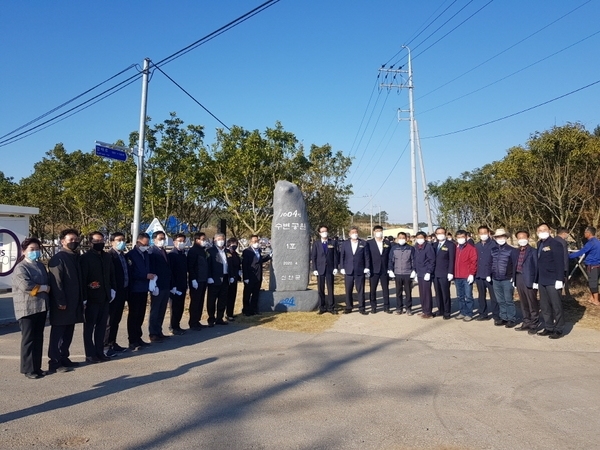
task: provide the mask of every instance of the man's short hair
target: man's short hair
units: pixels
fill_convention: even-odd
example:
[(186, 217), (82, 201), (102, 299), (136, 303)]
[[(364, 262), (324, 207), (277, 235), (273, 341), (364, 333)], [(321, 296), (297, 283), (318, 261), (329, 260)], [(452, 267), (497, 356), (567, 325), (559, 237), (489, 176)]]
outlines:
[(515, 236), (517, 236), (522, 233), (524, 233), (529, 239), (530, 235), (528, 231), (526, 230), (520, 230), (516, 232)]
[(125, 235), (121, 232), (114, 232), (114, 233), (110, 235), (109, 240), (111, 242), (113, 242), (117, 237), (121, 237), (125, 238)]
[(467, 232), (464, 230), (460, 230), (456, 231), (456, 233), (457, 238), (459, 236), (467, 236)]
[(490, 230), (490, 228), (489, 227), (485, 225), (482, 225), (478, 227), (478, 232), (482, 230), (486, 230), (489, 234)]
[(405, 239), (407, 236), (408, 235), (404, 232), (399, 232), (397, 235), (397, 237), (400, 237), (401, 235), (404, 236)]
[(227, 240), (227, 244), (228, 246), (233, 244), (237, 244), (238, 243), (238, 239), (234, 237), (232, 237)]
[(426, 238), (427, 236), (428, 235), (424, 232), (422, 231), (418, 231), (420, 232), (417, 232), (415, 236), (417, 237), (422, 236), (420, 237)]
[(62, 230), (59, 235), (59, 239), (61, 240), (65, 239), (66, 236), (70, 234), (73, 234), (79, 237), (79, 232), (75, 229), (71, 228), (67, 228), (67, 229)]
[(536, 229), (538, 229), (543, 226), (545, 226), (549, 228), (547, 229), (551, 229), (551, 228), (549, 224), (545, 222), (542, 222), (537, 225)]
[(260, 239), (258, 235), (257, 234), (253, 234), (250, 236), (250, 240), (254, 238)]
[(558, 227), (556, 231), (556, 234), (559, 235), (564, 233), (569, 234), (569, 230), (563, 227)]
[(225, 235), (226, 234), (219, 232), (215, 234), (213, 238), (213, 240), (217, 238), (218, 237), (223, 237), (224, 239)]
[(324, 229), (325, 227), (326, 231), (329, 231), (329, 229), (327, 225), (321, 224), (323, 225), (321, 225), (318, 227), (319, 233), (323, 227)]
[(159, 230), (154, 232), (153, 231), (152, 238), (153, 239), (155, 239), (162, 234), (163, 235), (166, 237), (166, 236), (165, 232)]
[(104, 234), (98, 231), (93, 231), (88, 234), (88, 241), (91, 243), (93, 240), (93, 236), (99, 235), (100, 237), (101, 235), (104, 240)]
[(439, 227), (435, 229), (435, 233), (433, 234), (437, 234), (437, 232), (441, 230), (442, 230), (445, 234), (447, 230), (443, 227)]
[(195, 241), (196, 240), (199, 239), (206, 236), (207, 235), (203, 232), (196, 232), (193, 237)]
[(378, 230), (383, 231), (383, 227), (379, 225), (377, 225), (373, 227), (373, 231), (377, 231)]
[(182, 238), (187, 239), (186, 235), (183, 233), (178, 233), (174, 235), (173, 240), (175, 240), (179, 238)]
[(140, 232), (137, 237), (137, 241), (141, 241), (143, 239), (150, 239), (150, 235), (148, 233), (144, 232)]
[(597, 231), (597, 229), (596, 228), (592, 226), (587, 226), (585, 230), (594, 236), (596, 235)]
[(358, 231), (358, 227), (354, 226), (352, 226), (349, 231), (353, 231), (354, 230)]

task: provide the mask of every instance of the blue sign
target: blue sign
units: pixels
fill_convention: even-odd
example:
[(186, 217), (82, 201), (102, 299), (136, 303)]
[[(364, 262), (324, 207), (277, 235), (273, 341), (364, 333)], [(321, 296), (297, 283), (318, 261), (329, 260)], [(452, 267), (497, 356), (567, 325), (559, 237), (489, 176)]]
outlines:
[(95, 149), (95, 153), (97, 156), (104, 157), (121, 161), (127, 161), (127, 154), (125, 151), (96, 144)]
[(296, 306), (294, 297), (288, 297), (290, 298), (285, 298), (278, 303), (286, 306), (294, 307)]

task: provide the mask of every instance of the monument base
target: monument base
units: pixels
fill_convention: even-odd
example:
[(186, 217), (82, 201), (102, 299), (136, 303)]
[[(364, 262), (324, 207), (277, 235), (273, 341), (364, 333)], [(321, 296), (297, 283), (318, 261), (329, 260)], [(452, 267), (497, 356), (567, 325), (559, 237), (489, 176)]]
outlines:
[(265, 291), (261, 290), (260, 293), (258, 306), (260, 312), (285, 312), (304, 311), (308, 312), (316, 310), (319, 304), (318, 292), (315, 290), (289, 291)]

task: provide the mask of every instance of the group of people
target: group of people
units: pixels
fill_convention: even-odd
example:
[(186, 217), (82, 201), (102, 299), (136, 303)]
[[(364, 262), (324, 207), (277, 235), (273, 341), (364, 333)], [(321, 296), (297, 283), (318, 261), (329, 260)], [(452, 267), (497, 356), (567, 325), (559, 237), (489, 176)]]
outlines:
[[(353, 292), (357, 292), (359, 313), (366, 316), (365, 283), (369, 279), (370, 314), (377, 313), (377, 290), (380, 285), (383, 297), (383, 312), (391, 314), (389, 288), (390, 281), (395, 280), (396, 298), (396, 314), (413, 315), (412, 283), (417, 282), (421, 308), (420, 315), (424, 320), (439, 316), (446, 320), (451, 318), (451, 282), (455, 284), (459, 310), (455, 318), (468, 322), (474, 319), (481, 321), (493, 319), (495, 325), (557, 339), (563, 337), (565, 324), (561, 292), (568, 278), (569, 260), (585, 255), (592, 303), (598, 305), (598, 280), (600, 273), (600, 242), (596, 237), (596, 228), (588, 227), (585, 232), (587, 243), (579, 252), (569, 254), (566, 240), (567, 230), (559, 229), (555, 237), (551, 237), (549, 224), (543, 223), (537, 227), (537, 247), (531, 246), (529, 231), (521, 230), (516, 233), (518, 248), (507, 244), (509, 234), (503, 229), (497, 229), (493, 235), (487, 226), (479, 226), (477, 244), (466, 230), (458, 230), (453, 241), (444, 227), (438, 227), (432, 237), (419, 231), (411, 244), (409, 234), (400, 231), (395, 239), (385, 238), (381, 226), (374, 226), (372, 239), (360, 240), (356, 226), (349, 230), (349, 239), (338, 244), (337, 240), (329, 237), (327, 225), (319, 228), (320, 239), (313, 243), (311, 254), (313, 273), (317, 278), (320, 302), (318, 314), (329, 312), (336, 315), (333, 293), (334, 276), (340, 273), (344, 276), (345, 294), (345, 315), (353, 311)], [(518, 290), (523, 322), (518, 326), (515, 303), (513, 299), (514, 289)], [(474, 313), (473, 285), (477, 285), (478, 297), (477, 317)], [(437, 312), (433, 312), (432, 285), (437, 299)], [(487, 293), (491, 300), (488, 306)]]
[[(271, 256), (262, 254), (258, 235), (252, 235), (249, 247), (239, 254), (237, 239), (231, 238), (226, 241), (223, 233), (214, 234), (212, 246), (204, 232), (194, 234), (192, 247), (186, 252), (186, 235), (174, 234), (172, 251), (165, 251), (166, 235), (162, 230), (152, 234), (140, 233), (133, 248), (127, 252), (125, 236), (118, 232), (110, 235), (110, 249), (106, 249), (105, 235), (98, 231), (88, 234), (89, 250), (80, 254), (80, 235), (76, 229), (65, 229), (60, 234), (61, 249), (48, 261), (48, 269), (41, 261), (41, 242), (35, 238), (27, 238), (21, 243), (22, 255), (13, 271), (13, 305), (21, 330), (21, 372), (28, 378), (37, 379), (51, 373), (71, 371), (80, 364), (70, 359), (70, 349), (76, 324), (83, 322), (83, 339), (87, 364), (105, 362), (125, 350), (138, 351), (152, 343), (160, 343), (171, 336), (163, 334), (163, 324), (169, 302), (171, 306), (169, 329), (172, 336), (186, 333), (181, 327), (186, 294), (189, 289), (189, 329), (198, 331), (207, 326), (224, 325), (235, 320), (234, 311), (238, 283), (243, 282), (243, 314), (250, 316), (258, 313), (258, 297), (262, 281), (263, 265)], [(42, 356), (45, 325), (48, 313), (51, 326), (48, 353), (48, 371), (42, 371)], [(128, 346), (122, 347), (117, 342), (117, 336), (125, 305), (128, 305), (127, 326)], [(149, 298), (150, 302), (148, 341), (144, 341), (142, 328)], [(206, 301), (207, 325), (200, 323)]]

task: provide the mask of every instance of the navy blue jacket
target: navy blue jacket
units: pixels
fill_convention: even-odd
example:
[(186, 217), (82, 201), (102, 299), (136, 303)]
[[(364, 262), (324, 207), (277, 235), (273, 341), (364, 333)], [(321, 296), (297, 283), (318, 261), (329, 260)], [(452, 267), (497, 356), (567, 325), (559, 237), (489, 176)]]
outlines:
[(538, 262), (538, 274), (536, 279), (536, 283), (546, 286), (553, 286), (556, 281), (563, 281), (565, 272), (564, 259), (564, 249), (560, 242), (550, 236), (549, 238), (544, 241), (539, 241), (537, 250)]
[(414, 264), (416, 272), (419, 278), (423, 278), (427, 274), (432, 275), (435, 270), (435, 266), (436, 256), (433, 247), (430, 243), (426, 242), (422, 245), (415, 244)]
[(150, 273), (152, 273), (150, 267), (150, 257), (147, 251), (145, 252), (143, 257), (136, 246), (125, 255), (129, 268), (129, 277), (130, 291), (136, 293), (148, 292), (149, 286), (149, 281), (146, 276)]
[(333, 269), (337, 268), (339, 262), (338, 254), (335, 241), (328, 239), (326, 243), (326, 252), (324, 249), (322, 240), (320, 239), (313, 243), (311, 251), (311, 259), (313, 270), (316, 270), (320, 276), (332, 273)]
[(384, 239), (382, 242), (382, 253), (380, 253), (379, 248), (375, 239), (371, 239), (367, 241), (369, 247), (370, 257), (371, 262), (370, 267), (371, 274), (377, 274), (379, 275), (387, 273), (388, 269), (389, 256), (391, 247), (389, 241)]
[[(525, 248), (525, 257), (522, 268), (521, 273), (525, 282), (526, 287), (531, 289), (535, 281), (537, 274), (537, 258), (536, 249), (528, 245), (523, 248)], [(521, 250), (522, 247), (513, 252), (513, 281), (516, 280), (517, 268), (518, 261)]]
[(439, 242), (431, 244), (433, 245), (435, 253), (435, 272), (434, 270), (435, 277), (440, 277), (445, 278), (449, 274), (454, 275), (454, 269), (456, 248), (456, 244), (452, 241), (446, 240), (438, 250)]
[(206, 282), (208, 277), (208, 265), (207, 260), (208, 256), (206, 248), (195, 243), (189, 250), (187, 256), (187, 267), (189, 279), (189, 285), (191, 286), (193, 280), (195, 280), (199, 283)]
[(345, 270), (346, 275), (350, 275), (359, 276), (364, 275), (364, 268), (370, 268), (371, 262), (371, 258), (367, 242), (361, 239), (358, 239), (358, 243), (355, 255), (352, 252), (351, 240), (350, 239), (343, 242), (340, 257), (340, 267)]
[(171, 271), (171, 288), (176, 288), (179, 292), (185, 293), (187, 288), (187, 257), (184, 251), (173, 248), (168, 254), (168, 260)]
[(171, 283), (171, 269), (169, 265), (167, 253), (163, 248), (159, 248), (155, 246), (151, 246), (148, 252), (150, 256), (150, 266), (152, 273), (156, 274), (158, 278), (156, 285), (160, 289), (165, 289), (169, 290), (172, 288)]
[(492, 278), (499, 281), (510, 280), (513, 276), (514, 269), (513, 266), (513, 261), (514, 253), (518, 250), (507, 244), (501, 245), (497, 245), (493, 248), (491, 253), (492, 257)]
[[(229, 260), (231, 257), (229, 250), (224, 248), (225, 257), (228, 261), (226, 268), (216, 246), (213, 246), (208, 249), (208, 278), (212, 278), (216, 286), (223, 284), (225, 278), (227, 283), (230, 278), (235, 278), (233, 273), (229, 270)], [(231, 277), (228, 273), (232, 273)]]
[(242, 262), (243, 280), (249, 280), (249, 284), (261, 284), (263, 276), (263, 263), (267, 262), (271, 257), (271, 255), (264, 255), (260, 254), (260, 249), (258, 250), (261, 257), (257, 257), (253, 248), (250, 247), (243, 250), (242, 255)]
[(493, 240), (490, 239), (484, 243), (481, 241), (475, 244), (475, 249), (476, 247), (478, 257), (477, 262), (477, 269), (476, 278), (484, 279), (491, 276), (492, 272), (492, 261), (491, 250), (498, 244)]

